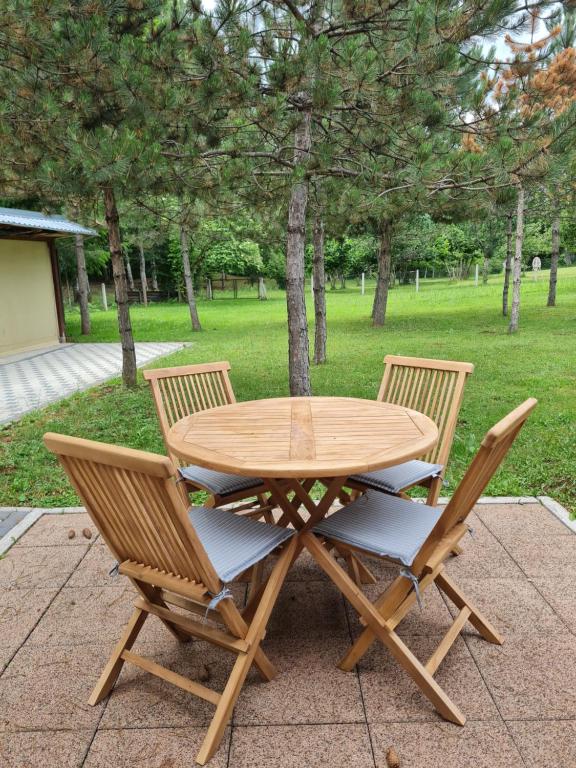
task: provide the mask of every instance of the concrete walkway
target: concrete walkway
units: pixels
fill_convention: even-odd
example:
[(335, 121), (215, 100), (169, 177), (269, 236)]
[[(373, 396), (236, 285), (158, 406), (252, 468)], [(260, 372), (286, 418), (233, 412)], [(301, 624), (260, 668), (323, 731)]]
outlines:
[[(16, 420), (29, 412), (120, 375), (122, 366), (122, 354), (120, 343), (88, 343), (84, 344), (68, 344), (32, 351), (26, 354), (0, 359), (0, 424)], [(181, 342), (164, 343), (135, 343), (137, 364), (141, 366), (161, 356), (177, 351), (185, 345)]]
[[(280, 674), (267, 684), (252, 669), (221, 747), (209, 764), (210, 768), (387, 768), (386, 751), (393, 745), (403, 768), (569, 768), (576, 767), (576, 584), (573, 573), (576, 560), (576, 536), (540, 503), (479, 503), (470, 520), (475, 535), (464, 538), (464, 553), (447, 564), (450, 574), (506, 638), (503, 646), (490, 645), (468, 624), (437, 672), (438, 681), (469, 718), (463, 728), (444, 722), (381, 645), (376, 645), (351, 674), (339, 671), (336, 665), (361, 627), (354, 613), (305, 552), (292, 567), (268, 627), (264, 648)], [(131, 613), (136, 593), (126, 578), (109, 576), (114, 559), (85, 514), (43, 515), (0, 561), (0, 766), (9, 768), (190, 768), (213, 712), (213, 706), (128, 664), (108, 699), (92, 708), (86, 700)], [(207, 686), (221, 689), (232, 660), (227, 652), (201, 642), (179, 645), (155, 617), (149, 618), (133, 649)], [(415, 606), (401, 627), (401, 637), (419, 658), (426, 659), (448, 627), (455, 607), (434, 588), (425, 592), (422, 612)], [(399, 569), (372, 564), (379, 583), (368, 591), (384, 589)], [(238, 605), (245, 603), (246, 584), (231, 587)]]

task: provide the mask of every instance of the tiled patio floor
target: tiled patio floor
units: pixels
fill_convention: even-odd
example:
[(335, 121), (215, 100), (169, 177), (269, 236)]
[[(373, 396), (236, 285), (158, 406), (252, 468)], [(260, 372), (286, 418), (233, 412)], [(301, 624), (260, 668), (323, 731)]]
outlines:
[[(120, 343), (84, 343), (80, 344), (65, 344), (45, 349), (39, 349), (17, 355), (0, 357), (0, 424), (19, 419), (25, 414), (68, 396), (120, 375), (122, 368), (122, 352)], [(181, 349), (185, 345), (180, 342), (137, 342), (135, 346), (137, 365), (141, 366), (159, 357)]]
[[(262, 683), (255, 673), (249, 676), (226, 738), (210, 766), (237, 768), (386, 768), (386, 750), (393, 745), (404, 768), (575, 768), (576, 762), (576, 536), (540, 504), (478, 506), (473, 516), (474, 538), (467, 537), (464, 554), (450, 562), (449, 571), (506, 637), (502, 647), (486, 644), (469, 625), (440, 667), (437, 678), (469, 718), (463, 729), (443, 722), (382, 647), (375, 647), (352, 674), (340, 672), (335, 666), (359, 625), (333, 586), (304, 554), (289, 574), (263, 645), (281, 673), (272, 683)], [(87, 705), (88, 695), (131, 610), (132, 588), (127, 581), (107, 575), (113, 560), (97, 536), (87, 539), (80, 532), (91, 524), (84, 513), (42, 517), (0, 562), (0, 766), (13, 768), (191, 768), (213, 707), (132, 667), (126, 667), (110, 699), (93, 709)], [(154, 617), (149, 619), (136, 646), (184, 675), (209, 677), (211, 687), (219, 686), (231, 657), (202, 643), (180, 646)], [(438, 592), (428, 591), (422, 613), (416, 607), (403, 626), (402, 635), (417, 655), (424, 660), (448, 625), (451, 609)], [(384, 585), (395, 569), (378, 566), (375, 571)], [(246, 585), (238, 585), (234, 592), (242, 601)], [(68, 540), (68, 529), (76, 530), (76, 537)]]

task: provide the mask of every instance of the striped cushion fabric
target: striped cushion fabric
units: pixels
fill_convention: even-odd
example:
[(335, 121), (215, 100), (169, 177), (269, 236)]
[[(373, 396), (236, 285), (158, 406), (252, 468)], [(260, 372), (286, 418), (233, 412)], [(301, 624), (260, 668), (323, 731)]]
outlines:
[(314, 532), (330, 539), (354, 546), (371, 553), (398, 561), (406, 566), (410, 566), (421, 547), (442, 514), (443, 510), (373, 491), (369, 491), (357, 500), (339, 510), (324, 520), (314, 528)]
[(262, 560), (279, 545), (293, 535), (296, 531), (238, 516), (231, 511), (216, 508), (194, 507), (189, 510), (189, 518), (208, 556), (220, 579), (225, 583), (230, 582), (248, 568)]
[(351, 479), (372, 489), (395, 494), (411, 486), (428, 478), (440, 476), (444, 465), (430, 463), (418, 460), (411, 460), (395, 466), (363, 474), (353, 475)]
[(229, 495), (241, 491), (248, 490), (258, 487), (262, 482), (259, 478), (247, 477), (216, 471), (193, 465), (180, 469), (180, 474), (187, 480), (201, 488), (207, 490), (211, 493), (223, 496)]

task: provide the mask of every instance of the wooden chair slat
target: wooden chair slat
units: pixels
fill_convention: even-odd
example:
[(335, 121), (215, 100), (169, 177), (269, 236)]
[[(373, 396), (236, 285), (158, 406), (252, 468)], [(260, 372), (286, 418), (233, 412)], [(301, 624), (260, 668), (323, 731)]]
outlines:
[[(454, 494), (417, 554), (410, 568), (412, 579), (402, 572), (383, 593), (372, 603), (362, 591), (357, 580), (348, 575), (331, 554), (331, 549), (340, 546), (337, 538), (324, 542), (308, 531), (301, 534), (303, 544), (357, 611), (365, 628), (338, 665), (343, 671), (351, 671), (368, 650), (375, 640), (380, 640), (390, 651), (400, 665), (412, 678), (437, 710), (446, 719), (460, 725), (465, 724), (465, 717), (432, 677), (467, 622), (471, 623), (488, 642), (502, 644), (502, 637), (445, 573), (444, 563), (453, 548), (467, 532), (466, 519), (503, 460), (537, 402), (532, 397), (510, 413), (489, 431)], [(458, 613), (451, 626), (426, 663), (422, 664), (414, 657), (395, 631), (417, 599), (431, 584), (436, 584), (457, 607)], [(450, 388), (444, 390), (444, 398), (450, 395), (450, 389), (457, 389), (452, 376)], [(357, 547), (349, 547), (353, 551), (375, 556), (373, 551), (367, 552)], [(415, 587), (414, 580), (418, 583), (418, 593)]]
[[(230, 599), (212, 604), (211, 599), (222, 592), (223, 586), (188, 516), (188, 506), (176, 483), (176, 470), (167, 458), (61, 435), (46, 434), (45, 445), (57, 455), (93, 522), (119, 563), (119, 572), (130, 580), (140, 595), (131, 618), (102, 673), (88, 703), (96, 705), (111, 692), (125, 662), (131, 663), (213, 704), (216, 709), (196, 761), (203, 765), (217, 750), (251, 665), (255, 664), (264, 678), (270, 681), (277, 672), (260, 647), (270, 615), (289, 567), (298, 551), (295, 536), (286, 543), (268, 578), (259, 590), (251, 621), (246, 621)], [(130, 650), (149, 614), (156, 615), (177, 639), (184, 641), (193, 636), (224, 648), (237, 656), (223, 693), (218, 693)], [(209, 611), (228, 631), (206, 627), (195, 615)], [(169, 594), (174, 605), (188, 612), (188, 617), (172, 611), (165, 598)], [(172, 388), (173, 404), (178, 401), (179, 393)]]
[[(182, 419), (195, 413), (235, 403), (236, 401), (228, 374), (231, 366), (226, 361), (215, 363), (183, 366), (171, 368), (144, 370), (144, 378), (149, 381), (163, 437), (169, 455), (176, 467), (181, 467), (183, 462), (169, 447), (167, 439), (169, 431), (174, 424)], [(265, 495), (266, 490), (263, 485), (261, 489), (252, 489), (225, 495), (226, 503), (259, 496), (253, 504), (255, 517), (269, 516), (268, 511), (257, 512), (261, 507), (268, 506)], [(207, 503), (211, 506), (216, 506), (225, 501), (215, 494)], [(194, 489), (198, 487), (190, 483), (187, 487)]]
[[(385, 359), (385, 368), (377, 400), (403, 406), (424, 413), (436, 423), (439, 431), (439, 437), (435, 447), (422, 457), (425, 462), (447, 464), (456, 429), (458, 415), (461, 405), (467, 377), (473, 370), (473, 365), (469, 363), (389, 355)], [(436, 481), (430, 488), (428, 502), (435, 505), (440, 491), (441, 483)]]

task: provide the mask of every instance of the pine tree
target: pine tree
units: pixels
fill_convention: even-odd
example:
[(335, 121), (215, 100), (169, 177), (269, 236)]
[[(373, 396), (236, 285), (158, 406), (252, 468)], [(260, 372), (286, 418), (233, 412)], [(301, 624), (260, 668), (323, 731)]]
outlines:
[(117, 199), (118, 195), (130, 199), (157, 182), (162, 172), (161, 142), (166, 128), (161, 118), (163, 108), (170, 99), (166, 61), (171, 61), (175, 40), (168, 24), (162, 22), (163, 4), (155, 0), (146, 0), (121, 6), (108, 0), (81, 0), (72, 6), (65, 0), (55, 0), (48, 6), (39, 0), (7, 0), (3, 19), (11, 34), (0, 37), (0, 85), (3, 96), (1, 137), (6, 147), (11, 175), (23, 189), (34, 189), (36, 194), (56, 206), (72, 198), (103, 205), (114, 275), (118, 321), (123, 353), (123, 381), (128, 387), (136, 384), (136, 362), (129, 311)]

